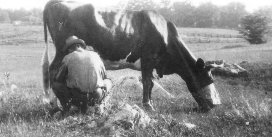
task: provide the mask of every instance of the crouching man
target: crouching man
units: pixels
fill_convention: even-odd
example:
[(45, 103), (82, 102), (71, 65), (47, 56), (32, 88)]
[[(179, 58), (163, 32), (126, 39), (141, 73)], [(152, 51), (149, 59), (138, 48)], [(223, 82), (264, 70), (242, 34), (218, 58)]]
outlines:
[(61, 66), (55, 78), (55, 81), (52, 86), (53, 89), (63, 108), (63, 112), (64, 114), (69, 111), (71, 105), (75, 105), (75, 106), (79, 107), (82, 113), (86, 113), (88, 106), (93, 106), (97, 104), (99, 105), (106, 102), (103, 102), (109, 93), (112, 85), (111, 81), (106, 77), (106, 71), (103, 63), (100, 57), (96, 52), (92, 51), (85, 50), (86, 46), (85, 42), (83, 40), (79, 39), (75, 36), (71, 36), (66, 40), (66, 44), (62, 51), (69, 53), (64, 57)]

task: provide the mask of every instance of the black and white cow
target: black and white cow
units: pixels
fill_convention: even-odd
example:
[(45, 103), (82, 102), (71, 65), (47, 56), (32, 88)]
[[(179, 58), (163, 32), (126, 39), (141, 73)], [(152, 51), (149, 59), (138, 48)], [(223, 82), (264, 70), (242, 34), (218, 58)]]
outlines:
[(154, 85), (152, 79), (153, 78), (152, 71), (155, 69), (159, 76), (176, 73), (185, 81), (189, 90), (196, 101), (201, 108), (208, 110), (221, 103), (218, 93), (214, 85), (210, 69), (213, 67), (205, 65), (203, 59), (196, 59), (179, 37), (177, 30), (174, 24), (166, 20), (159, 14), (153, 11), (128, 11), (106, 12), (100, 12), (95, 9), (92, 4), (80, 3), (74, 1), (52, 0), (46, 4), (43, 14), (44, 28), (44, 34), (46, 43), (48, 43), (47, 30), (48, 28), (56, 49), (55, 57), (48, 70), (48, 62), (44, 66), (44, 86), (46, 95), (49, 95), (48, 90), (59, 67), (63, 58), (67, 54), (61, 50), (65, 43), (65, 39), (73, 35), (77, 36), (85, 41), (87, 45), (92, 45), (104, 60), (114, 61), (125, 60), (129, 63), (140, 63), (136, 68), (141, 70), (142, 74), (143, 90), (143, 105), (148, 109), (153, 109), (151, 102), (151, 91)]

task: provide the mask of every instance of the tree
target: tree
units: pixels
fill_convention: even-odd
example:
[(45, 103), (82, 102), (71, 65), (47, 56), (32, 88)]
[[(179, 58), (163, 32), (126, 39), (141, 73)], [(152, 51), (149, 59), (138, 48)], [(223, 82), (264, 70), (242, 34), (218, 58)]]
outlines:
[(172, 21), (173, 21), (175, 17), (174, 16), (173, 12), (172, 11), (171, 4), (171, 0), (160, 0), (160, 6), (157, 10), (161, 15), (165, 17), (165, 19)]
[(173, 3), (173, 12), (174, 18), (173, 20), (177, 26), (188, 27), (193, 27), (196, 21), (195, 11), (196, 9), (191, 3), (190, 1), (185, 1), (181, 2), (177, 2)]
[(266, 17), (271, 24), (272, 20), (272, 5), (268, 6), (266, 6), (259, 9), (254, 13), (259, 14)]
[(209, 2), (208, 3), (204, 3), (200, 5), (196, 8), (196, 13), (195, 15), (197, 20), (196, 23), (196, 27), (213, 27), (215, 24), (217, 18), (216, 14), (217, 16), (218, 11), (219, 11), (217, 6)]
[(268, 35), (267, 35), (270, 40), (272, 40), (272, 5), (268, 6), (263, 7), (256, 11), (256, 14), (259, 14), (266, 17), (268, 21)]
[(41, 9), (35, 8), (29, 11), (31, 15), (32, 16), (33, 16), (42, 20), (42, 18), (43, 14), (42, 16), (43, 12)]
[(26, 10), (22, 8), (21, 9), (15, 10), (9, 10), (9, 13), (11, 21), (21, 20), (21, 18), (29, 15), (29, 12)]
[(220, 18), (217, 26), (225, 28), (227, 27), (230, 28), (238, 28), (241, 18), (245, 16), (247, 13), (245, 9), (245, 5), (244, 5), (241, 3), (236, 2), (232, 2), (227, 5), (222, 7), (220, 13)]
[(126, 9), (131, 10), (154, 10), (158, 8), (160, 6), (156, 3), (152, 1), (154, 0), (128, 0), (127, 4), (126, 5)]
[(0, 10), (0, 23), (9, 23), (10, 21), (9, 13), (8, 12), (4, 10)]
[(242, 18), (241, 23), (241, 28), (239, 31), (240, 33), (244, 35), (245, 39), (251, 43), (252, 44), (259, 44), (264, 43), (266, 42), (265, 35), (268, 31), (268, 23), (267, 18), (261, 15), (257, 14), (251, 14)]

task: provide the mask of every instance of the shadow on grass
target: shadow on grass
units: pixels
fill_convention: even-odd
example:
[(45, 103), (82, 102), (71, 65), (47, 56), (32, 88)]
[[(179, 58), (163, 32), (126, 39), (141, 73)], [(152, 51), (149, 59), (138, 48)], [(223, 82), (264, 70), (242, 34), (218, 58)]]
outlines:
[(153, 101), (159, 104), (154, 105), (156, 106), (156, 110), (158, 110), (158, 113), (165, 114), (163, 113), (170, 114), (184, 114), (201, 113), (207, 113), (207, 111), (205, 111), (199, 108), (197, 104), (193, 101), (189, 99), (180, 99), (173, 101), (168, 100), (164, 100), (163, 103), (158, 103), (163, 101), (162, 100), (158, 101), (159, 100)]

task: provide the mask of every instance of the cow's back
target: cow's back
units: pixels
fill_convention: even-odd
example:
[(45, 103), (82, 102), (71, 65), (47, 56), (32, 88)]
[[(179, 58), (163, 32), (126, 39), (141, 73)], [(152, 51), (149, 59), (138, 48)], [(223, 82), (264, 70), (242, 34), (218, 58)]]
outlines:
[(167, 46), (167, 36), (168, 38), (167, 24), (166, 20), (159, 14), (153, 11), (127, 11), (109, 12), (105, 12), (104, 16), (99, 12), (90, 4), (85, 4), (69, 1), (61, 1), (51, 4), (47, 4), (44, 13), (47, 13), (47, 22), (50, 33), (57, 50), (56, 56), (63, 53), (58, 53), (65, 43), (65, 39), (71, 35), (75, 35), (84, 40), (87, 45), (93, 46), (96, 51), (98, 51), (101, 57), (113, 61), (117, 61), (121, 59), (125, 59), (129, 54), (133, 57), (135, 61), (141, 57), (140, 49), (143, 47), (147, 50), (146, 55), (150, 52), (157, 53)]
[[(158, 12), (152, 11), (140, 11), (141, 16), (143, 16), (142, 18), (143, 20), (141, 25), (143, 26), (142, 35), (147, 35), (143, 37), (151, 37), (155, 35), (163, 39), (163, 43), (167, 43), (168, 32), (167, 27), (167, 22), (164, 17), (157, 13)], [(153, 34), (152, 35), (148, 34), (148, 32)]]

